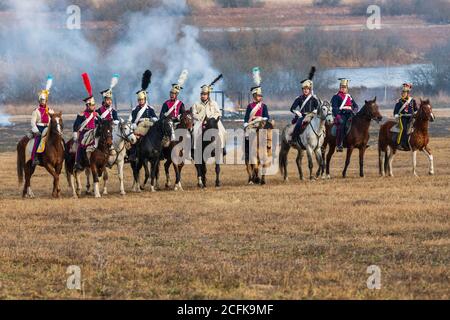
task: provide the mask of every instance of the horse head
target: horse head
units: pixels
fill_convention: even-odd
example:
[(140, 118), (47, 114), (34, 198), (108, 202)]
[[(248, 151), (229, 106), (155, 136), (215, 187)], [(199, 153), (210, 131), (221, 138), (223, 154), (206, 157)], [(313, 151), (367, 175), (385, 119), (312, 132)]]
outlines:
[(51, 113), (50, 116), (50, 132), (57, 132), (61, 137), (63, 134), (63, 129), (62, 112), (57, 112), (59, 113)]
[(121, 119), (118, 125), (119, 127), (120, 133), (120, 137), (126, 141), (132, 144), (134, 144), (137, 142), (137, 138), (135, 135), (130, 122), (126, 122)]
[(164, 117), (166, 118), (162, 118), (159, 120), (160, 130), (162, 137), (162, 141), (163, 147), (168, 147), (170, 144), (171, 139), (174, 138), (175, 134), (173, 121), (168, 117)]
[(420, 99), (420, 104), (419, 108), (417, 112), (417, 119), (421, 119), (426, 120), (432, 122), (434, 122), (435, 118), (434, 113), (433, 113), (431, 104), (429, 99), (424, 100)]
[(112, 122), (108, 120), (102, 119), (100, 119), (99, 122), (96, 132), (96, 137), (100, 138), (99, 139), (99, 143), (102, 143), (109, 147), (111, 146), (113, 142), (112, 133)]
[(185, 129), (190, 130), (193, 128), (193, 116), (191, 112), (191, 111), (187, 110), (189, 111), (184, 112), (180, 120), (180, 127)]
[(327, 123), (331, 125), (334, 121), (334, 118), (332, 112), (332, 107), (329, 101), (325, 100), (324, 102), (320, 101), (320, 105), (319, 109), (318, 114), (321, 120), (325, 120)]
[(376, 97), (372, 100), (368, 100), (370, 101), (365, 100), (365, 104), (361, 110), (361, 113), (365, 112), (366, 114), (370, 119), (370, 120), (374, 120), (378, 122), (380, 122), (383, 118), (379, 110), (379, 107), (377, 103), (376, 104), (377, 97)]

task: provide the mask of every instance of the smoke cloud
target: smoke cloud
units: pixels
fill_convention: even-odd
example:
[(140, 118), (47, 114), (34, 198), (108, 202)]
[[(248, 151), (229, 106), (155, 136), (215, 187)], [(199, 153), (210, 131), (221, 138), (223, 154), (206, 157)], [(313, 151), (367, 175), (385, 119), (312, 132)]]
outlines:
[[(188, 69), (189, 76), (180, 97), (189, 106), (199, 97), (200, 86), (212, 81), (220, 72), (216, 70), (208, 53), (199, 42), (199, 30), (194, 26), (186, 25), (184, 21), (188, 8), (185, 0), (164, 0), (160, 6), (146, 12), (130, 13), (125, 15), (123, 24), (110, 32), (116, 32), (114, 41), (105, 45), (106, 49), (99, 48), (91, 39), (97, 30), (90, 23), (86, 24), (84, 19), (91, 16), (93, 8), (81, 8), (81, 30), (70, 30), (66, 28), (67, 15), (65, 11), (55, 13), (50, 10), (44, 0), (28, 1), (18, 1), (10, 0), (8, 4), (11, 23), (2, 23), (0, 27), (0, 91), (5, 94), (0, 96), (0, 103), (18, 103), (36, 101), (37, 93), (44, 87), (47, 74), (54, 75), (54, 82), (50, 97), (52, 105), (59, 103), (79, 103), (82, 109), (82, 99), (87, 96), (81, 79), (82, 72), (89, 72), (96, 98), (100, 98), (99, 92), (108, 87), (111, 77), (114, 73), (120, 73), (120, 80), (114, 92), (119, 103), (119, 108), (127, 108), (131, 102), (135, 103), (135, 92), (139, 89), (141, 76), (145, 69), (150, 69), (153, 73), (152, 82), (149, 88), (150, 96), (150, 104), (161, 104), (167, 98), (172, 83), (176, 82), (182, 69)], [(215, 88), (219, 89), (223, 84), (219, 84)]]

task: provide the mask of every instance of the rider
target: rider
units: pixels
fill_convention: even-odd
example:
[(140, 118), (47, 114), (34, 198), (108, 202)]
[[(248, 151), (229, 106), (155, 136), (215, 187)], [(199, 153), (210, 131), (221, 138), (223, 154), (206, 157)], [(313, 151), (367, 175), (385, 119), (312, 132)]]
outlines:
[(412, 116), (417, 110), (417, 104), (415, 99), (411, 96), (412, 84), (404, 83), (402, 87), (401, 97), (396, 104), (394, 110), (394, 116), (398, 121), (399, 132), (397, 138), (397, 144), (399, 145), (408, 146), (407, 136), (408, 138), (408, 128), (411, 122)]
[(78, 114), (76, 119), (73, 125), (73, 140), (78, 142), (78, 144), (75, 161), (75, 168), (79, 170), (83, 169), (81, 163), (82, 156), (86, 153), (86, 148), (95, 144), (94, 132), (98, 124), (101, 119), (95, 108), (96, 106), (94, 96), (90, 96), (84, 100), (86, 107), (82, 113)]
[(99, 114), (102, 119), (105, 119), (111, 121), (118, 122), (119, 120), (117, 112), (113, 107), (112, 91), (110, 88), (99, 92), (101, 93), (103, 98), (102, 105), (96, 112)]
[(336, 137), (337, 151), (342, 153), (343, 149), (343, 143), (345, 135), (347, 121), (356, 113), (357, 113), (359, 108), (357, 104), (352, 97), (348, 92), (349, 86), (349, 80), (344, 78), (340, 78), (340, 89), (338, 93), (334, 95), (331, 101), (333, 113), (335, 120), (337, 130), (336, 131)]
[(168, 117), (172, 120), (174, 124), (178, 124), (182, 116), (185, 111), (185, 107), (182, 101), (177, 99), (178, 95), (183, 88), (177, 84), (173, 84), (170, 93), (170, 99), (164, 102), (160, 114), (160, 118), (164, 118)]
[(39, 160), (36, 154), (43, 151), (37, 149), (41, 141), (41, 137), (46, 135), (48, 126), (50, 121), (50, 114), (53, 113), (53, 110), (49, 109), (47, 105), (48, 98), (49, 94), (49, 89), (41, 91), (38, 96), (39, 106), (32, 112), (31, 119), (31, 129), (34, 139), (34, 143), (31, 157), (33, 166), (39, 164)]
[(267, 105), (262, 102), (263, 97), (262, 90), (261, 86), (251, 87), (252, 98), (253, 96), (253, 102), (248, 105), (246, 111), (244, 119), (244, 130), (248, 127), (261, 120), (263, 121), (267, 121), (270, 119)]
[(292, 122), (295, 126), (292, 136), (292, 141), (296, 141), (298, 138), (302, 128), (303, 124), (309, 123), (314, 112), (316, 112), (319, 106), (319, 102), (317, 96), (313, 92), (313, 84), (312, 80), (306, 79), (301, 82), (303, 94), (296, 99), (289, 110), (296, 115)]
[[(129, 122), (131, 122), (132, 129), (135, 130), (135, 135), (136, 135), (139, 140), (142, 135), (136, 132), (140, 130), (138, 129), (143, 126), (145, 122), (145, 120), (153, 122), (157, 122), (158, 118), (153, 107), (149, 105), (147, 101), (148, 97), (148, 92), (142, 89), (136, 92), (138, 105), (133, 109), (131, 114), (129, 117)], [(136, 144), (131, 146), (129, 158), (130, 161), (136, 161)]]
[(207, 119), (215, 118), (218, 122), (218, 135), (221, 143), (220, 147), (225, 150), (225, 138), (226, 132), (224, 127), (220, 119), (222, 115), (219, 107), (216, 101), (215, 101), (210, 98), (210, 94), (213, 90), (213, 86), (204, 84), (201, 88), (200, 101), (195, 103), (191, 108), (191, 110), (194, 120), (193, 136), (194, 144), (195, 149), (197, 137), (201, 137), (202, 127)]

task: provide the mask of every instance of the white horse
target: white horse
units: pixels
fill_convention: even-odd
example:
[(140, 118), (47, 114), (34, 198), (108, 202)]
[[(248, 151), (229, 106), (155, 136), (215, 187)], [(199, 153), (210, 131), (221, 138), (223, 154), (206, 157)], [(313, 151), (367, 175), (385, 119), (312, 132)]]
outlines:
[(298, 152), (296, 162), (299, 174), (301, 180), (303, 180), (303, 174), (301, 164), (304, 150), (306, 150), (308, 158), (308, 162), (310, 173), (310, 180), (315, 179), (312, 173), (313, 165), (313, 153), (315, 155), (319, 168), (316, 174), (317, 179), (323, 171), (325, 164), (321, 152), (321, 148), (324, 142), (325, 136), (325, 124), (327, 121), (330, 125), (334, 121), (333, 117), (331, 104), (327, 101), (319, 101), (319, 107), (317, 111), (313, 116), (310, 122), (297, 140), (292, 142), (291, 141), (290, 133), (294, 124), (290, 124), (285, 127), (282, 134), (282, 140), (279, 159), (279, 167), (285, 181), (288, 180), (287, 166), (288, 160), (288, 154), (291, 147), (295, 148)]
[[(118, 175), (120, 183), (120, 194), (124, 195), (126, 194), (124, 186), (123, 170), (125, 161), (126, 150), (127, 144), (134, 144), (137, 142), (137, 138), (134, 133), (130, 122), (126, 122), (120, 118), (120, 121), (113, 123), (113, 142), (112, 149), (108, 161), (108, 167), (111, 168), (115, 165), (117, 166)], [(90, 176), (91, 174), (89, 169), (86, 169), (85, 172), (87, 181), (86, 188), (86, 193), (90, 193)], [(107, 177), (103, 179), (104, 183), (103, 188), (103, 196), (108, 194), (106, 183), (109, 171), (105, 170), (104, 175)]]

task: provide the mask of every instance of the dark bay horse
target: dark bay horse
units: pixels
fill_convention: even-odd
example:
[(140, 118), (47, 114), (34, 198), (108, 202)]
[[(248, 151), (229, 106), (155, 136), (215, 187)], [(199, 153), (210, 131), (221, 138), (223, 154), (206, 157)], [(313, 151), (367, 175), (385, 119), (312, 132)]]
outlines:
[(393, 139), (393, 134), (391, 131), (392, 127), (398, 122), (390, 120), (380, 126), (378, 147), (379, 155), (379, 172), (382, 177), (388, 170), (389, 176), (393, 176), (392, 165), (394, 156), (397, 150), (407, 151), (411, 151), (412, 153), (413, 174), (417, 177), (416, 168), (416, 161), (417, 151), (421, 151), (429, 158), (429, 174), (433, 176), (434, 172), (433, 156), (429, 147), (428, 148), (429, 139), (429, 135), (428, 131), (429, 123), (435, 120), (431, 105), (429, 100), (420, 101), (420, 106), (413, 117), (413, 122), (412, 126), (413, 130), (409, 138), (410, 150), (399, 149), (396, 142)]
[[(89, 153), (81, 157), (80, 164), (84, 169), (78, 171), (75, 167), (75, 153), (70, 152), (74, 141), (72, 140), (68, 141), (66, 145), (65, 159), (65, 167), (67, 180), (72, 189), (73, 197), (77, 198), (81, 192), (81, 187), (80, 174), (87, 169), (92, 173), (94, 184), (94, 194), (96, 198), (100, 198), (101, 196), (99, 189), (99, 177), (103, 177), (106, 185), (107, 174), (104, 175), (110, 154), (113, 140), (112, 135), (112, 122), (108, 120), (100, 120), (95, 132), (95, 137), (98, 141), (96, 149), (89, 154)], [(75, 180), (76, 182), (76, 189), (75, 186)]]
[[(168, 147), (170, 143), (170, 139), (173, 132), (173, 122), (168, 118), (161, 118), (151, 127), (147, 133), (136, 146), (137, 150), (137, 161), (131, 163), (131, 168), (132, 166), (134, 180), (133, 185), (133, 191), (138, 192), (144, 189), (144, 187), (150, 176), (151, 180), (151, 190), (152, 192), (156, 191), (156, 182), (159, 170), (159, 165), (162, 155), (163, 148)], [(145, 173), (145, 179), (143, 184), (141, 187), (139, 174), (142, 167), (144, 167)], [(149, 173), (148, 166), (150, 162), (150, 171)]]
[[(221, 141), (215, 139), (219, 137), (218, 135), (219, 129), (219, 123), (220, 119), (207, 118), (204, 123), (201, 134), (201, 150), (193, 148), (192, 152), (192, 156), (194, 160), (197, 174), (198, 188), (206, 188), (207, 184), (206, 174), (207, 174), (207, 164), (208, 159), (214, 157), (215, 159), (215, 171), (216, 175), (215, 186), (220, 187), (221, 186), (220, 177), (220, 163), (223, 159), (223, 155), (224, 153), (222, 148), (217, 146)], [(216, 155), (216, 151), (220, 148), (222, 153)], [(216, 133), (218, 134), (213, 134), (209, 137), (212, 132)], [(209, 150), (214, 146), (216, 147), (210, 151)], [(207, 152), (204, 151), (208, 148)]]
[[(364, 157), (369, 139), (369, 129), (371, 121), (374, 120), (378, 122), (382, 120), (382, 116), (380, 113), (375, 97), (373, 100), (365, 101), (365, 103), (361, 110), (351, 118), (351, 126), (350, 130), (344, 139), (344, 146), (347, 150), (345, 165), (342, 175), (345, 178), (347, 174), (347, 170), (350, 163), (351, 156), (355, 148), (359, 149), (359, 155), (360, 177), (364, 177)], [(332, 133), (332, 129), (333, 125), (327, 125), (326, 128), (327, 129), (326, 138), (322, 149), (323, 157), (328, 144), (329, 150), (326, 159), (326, 172), (327, 178), (330, 178), (330, 162), (336, 148), (336, 138)]]
[[(184, 137), (180, 137), (180, 141), (174, 141), (170, 142), (169, 146), (163, 149), (163, 157), (166, 161), (165, 160), (164, 166), (166, 178), (166, 183), (165, 185), (166, 189), (170, 189), (170, 174), (169, 170), (172, 163), (175, 173), (175, 182), (174, 191), (183, 190), (181, 183), (181, 172), (184, 165), (184, 160), (177, 164), (178, 163), (173, 162), (172, 156), (172, 152), (175, 151), (180, 153), (179, 156), (182, 157), (184, 152), (189, 152), (189, 150), (173, 150), (182, 143)], [(187, 131), (191, 131), (193, 127), (193, 117), (191, 111), (185, 111), (181, 117), (180, 122), (177, 129), (183, 129)]]
[[(47, 133), (47, 139), (44, 151), (40, 154), (36, 154), (39, 160), (39, 166), (43, 166), (53, 177), (53, 189), (52, 196), (56, 198), (60, 196), (59, 178), (62, 168), (64, 160), (64, 142), (62, 137), (63, 129), (62, 112), (50, 114), (50, 121)], [(31, 189), (30, 181), (37, 165), (33, 165), (33, 164), (31, 159), (27, 161), (27, 146), (31, 138), (25, 137), (21, 139), (17, 145), (17, 172), (19, 183), (22, 184), (24, 173), (25, 175), (25, 181), (22, 196), (25, 197), (33, 198), (34, 195)]]

